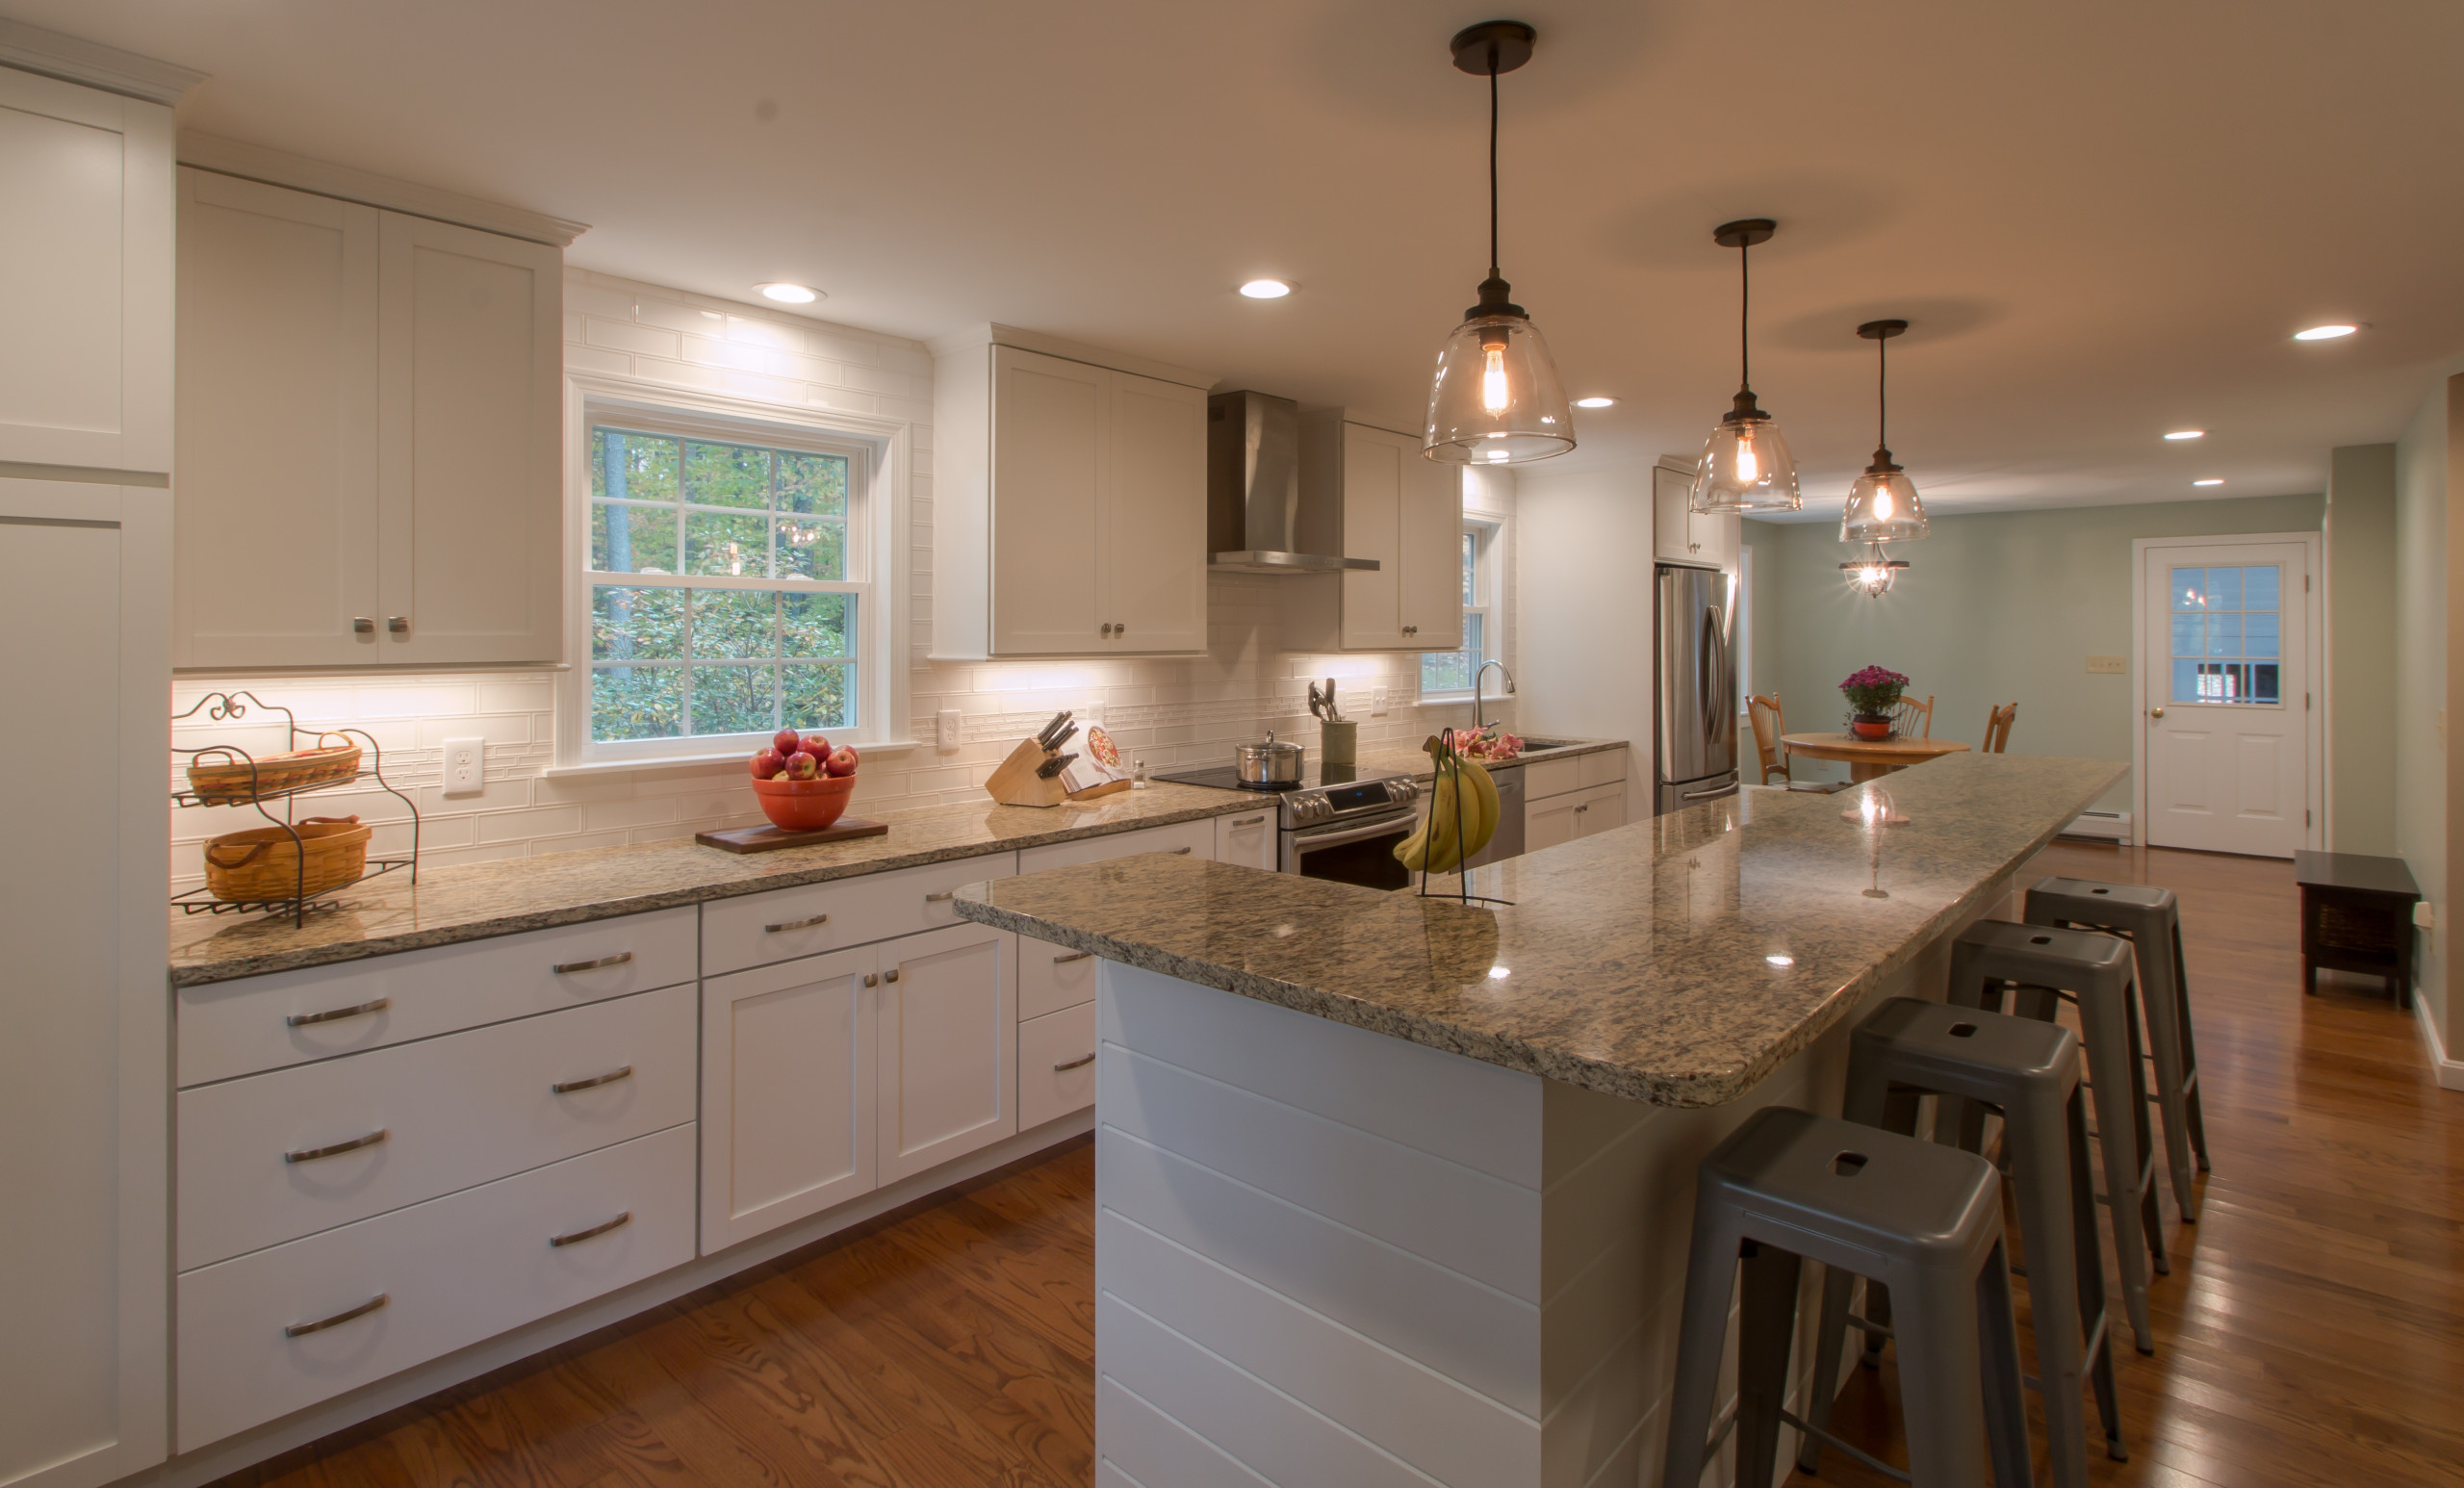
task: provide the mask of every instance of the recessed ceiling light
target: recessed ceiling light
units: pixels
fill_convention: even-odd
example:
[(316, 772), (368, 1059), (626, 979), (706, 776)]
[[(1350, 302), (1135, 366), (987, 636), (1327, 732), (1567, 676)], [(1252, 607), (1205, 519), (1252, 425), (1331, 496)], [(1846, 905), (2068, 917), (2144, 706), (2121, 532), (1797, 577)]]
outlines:
[(1575, 400), (1575, 406), (1589, 409), (1605, 408), (1613, 405), (1619, 400), (1610, 397), (1588, 397)]
[(2183, 429), (2166, 432), (2163, 437), (2166, 441), (2187, 441), (2202, 438), (2206, 431), (2202, 429)]
[(795, 304), (811, 303), (822, 297), (819, 292), (803, 285), (785, 282), (771, 282), (756, 286), (763, 296), (777, 302)]
[(1245, 297), (1256, 299), (1273, 299), (1287, 296), (1292, 293), (1294, 286), (1285, 281), (1270, 278), (1261, 278), (1245, 282), (1239, 287), (1239, 294)]
[(2313, 326), (2297, 332), (2293, 339), (2307, 342), (2340, 339), (2354, 334), (2359, 328), (2356, 324), (2331, 323)]
[(2222, 477), (2210, 477), (2193, 480), (2192, 485), (2199, 487), (2209, 487), (2220, 486), (2224, 483)]

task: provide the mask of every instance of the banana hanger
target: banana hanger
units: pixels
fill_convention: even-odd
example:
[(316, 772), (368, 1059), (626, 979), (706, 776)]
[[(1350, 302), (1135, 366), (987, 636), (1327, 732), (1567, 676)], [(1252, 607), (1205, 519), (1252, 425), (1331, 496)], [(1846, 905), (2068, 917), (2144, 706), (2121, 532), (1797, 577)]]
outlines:
[[(1484, 768), (1461, 754), (1450, 729), (1428, 737), (1422, 747), (1433, 759), (1430, 816), (1422, 833), (1431, 841), (1422, 843), (1419, 892), (1422, 897), (1454, 898), (1466, 906), (1474, 903), (1511, 906), (1512, 900), (1472, 893), (1470, 869), (1464, 862), (1487, 845), (1485, 834), (1479, 842), (1471, 841), (1475, 823), (1484, 812), (1465, 771)], [(1451, 810), (1453, 835), (1444, 856), (1451, 858), (1458, 887), (1453, 894), (1429, 892), (1430, 861), (1440, 854), (1434, 843), (1443, 839), (1438, 814), (1441, 809)], [(1407, 841), (1396, 854), (1402, 859), (1417, 844)], [(1490, 834), (1495, 831), (1496, 822), (1493, 816), (1487, 823)]]

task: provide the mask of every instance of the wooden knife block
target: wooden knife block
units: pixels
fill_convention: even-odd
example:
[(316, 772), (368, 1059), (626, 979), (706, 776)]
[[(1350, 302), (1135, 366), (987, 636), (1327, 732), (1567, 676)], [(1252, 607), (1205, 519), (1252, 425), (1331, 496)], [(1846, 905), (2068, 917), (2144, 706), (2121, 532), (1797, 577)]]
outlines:
[(1069, 798), (1059, 775), (1040, 780), (1035, 772), (1054, 756), (1031, 737), (1021, 740), (986, 782), (985, 789), (998, 804), (1040, 808), (1057, 807)]

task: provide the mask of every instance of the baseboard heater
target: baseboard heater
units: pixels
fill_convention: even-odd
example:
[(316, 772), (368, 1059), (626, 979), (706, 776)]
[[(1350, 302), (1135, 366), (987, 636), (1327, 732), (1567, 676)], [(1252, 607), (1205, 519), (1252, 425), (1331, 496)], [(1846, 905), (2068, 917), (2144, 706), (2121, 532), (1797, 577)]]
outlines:
[(2066, 836), (2113, 841), (2124, 845), (2132, 845), (2131, 817), (2130, 812), (2093, 809), (2080, 813), (2060, 834)]

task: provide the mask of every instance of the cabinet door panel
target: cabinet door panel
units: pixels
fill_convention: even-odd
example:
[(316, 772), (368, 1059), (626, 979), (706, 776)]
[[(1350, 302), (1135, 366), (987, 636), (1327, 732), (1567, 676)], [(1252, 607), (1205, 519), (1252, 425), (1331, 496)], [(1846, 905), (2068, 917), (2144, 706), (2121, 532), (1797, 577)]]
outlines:
[(1579, 820), (1575, 809), (1581, 800), (1578, 795), (1568, 794), (1526, 803), (1526, 854), (1573, 841), (1579, 834)]
[(1018, 1032), (1019, 1130), (1028, 1130), (1093, 1104), (1095, 1080), (1092, 1057), (1096, 1047), (1096, 1010), (1092, 999), (1076, 1006), (1024, 1021)]
[(1404, 462), (1421, 458), (1410, 441), (1381, 430), (1348, 423), (1343, 426), (1344, 556), (1377, 560), (1377, 571), (1347, 571), (1343, 576), (1342, 642), (1347, 649), (1401, 649), (1408, 641), (1402, 630)]
[(1108, 373), (1103, 369), (1001, 346), (994, 351), (992, 490), (992, 651), (997, 654), (1083, 654), (1098, 648), (1100, 624), (1116, 618), (1102, 613), (1098, 570), (1100, 493), (1104, 476), (1102, 453), (1111, 429)]
[(1102, 608), (1098, 619), (1126, 629), (1118, 643), (1136, 652), (1202, 651), (1206, 635), (1206, 395), (1199, 389), (1125, 373), (1112, 373), (1110, 459), (1104, 481), (1100, 547)]
[(867, 1193), (875, 1186), (874, 995), (862, 983), (877, 965), (875, 950), (864, 947), (706, 981), (702, 993), (701, 1252), (706, 1254)]
[(1403, 624), (1416, 628), (1407, 634), (1411, 649), (1432, 652), (1450, 651), (1462, 646), (1461, 552), (1461, 467), (1427, 460), (1415, 453), (1406, 456), (1402, 466), (1400, 616)]
[(379, 660), (405, 664), (557, 660), (560, 649), (560, 254), (552, 247), (391, 213), (381, 214), (379, 327)]
[(1656, 557), (1666, 562), (1694, 563), (1702, 561), (1696, 529), (1700, 520), (1692, 516), (1689, 509), (1690, 477), (1656, 466), (1650, 473), (1654, 516), (1654, 545)]
[(1017, 936), (1010, 933), (968, 924), (883, 944), (878, 1034), (878, 1179), (883, 1185), (928, 1168), (1016, 1132), (1015, 1072)]
[(177, 492), (174, 628), (178, 664), (200, 666), (362, 664), (378, 659), (378, 636), (353, 632), (352, 618), (376, 614), (375, 567), (377, 210), (190, 168), (180, 176)]
[(1218, 861), (1235, 863), (1271, 872), (1278, 868), (1279, 836), (1273, 808), (1257, 811), (1215, 818), (1216, 836), (1215, 857)]

